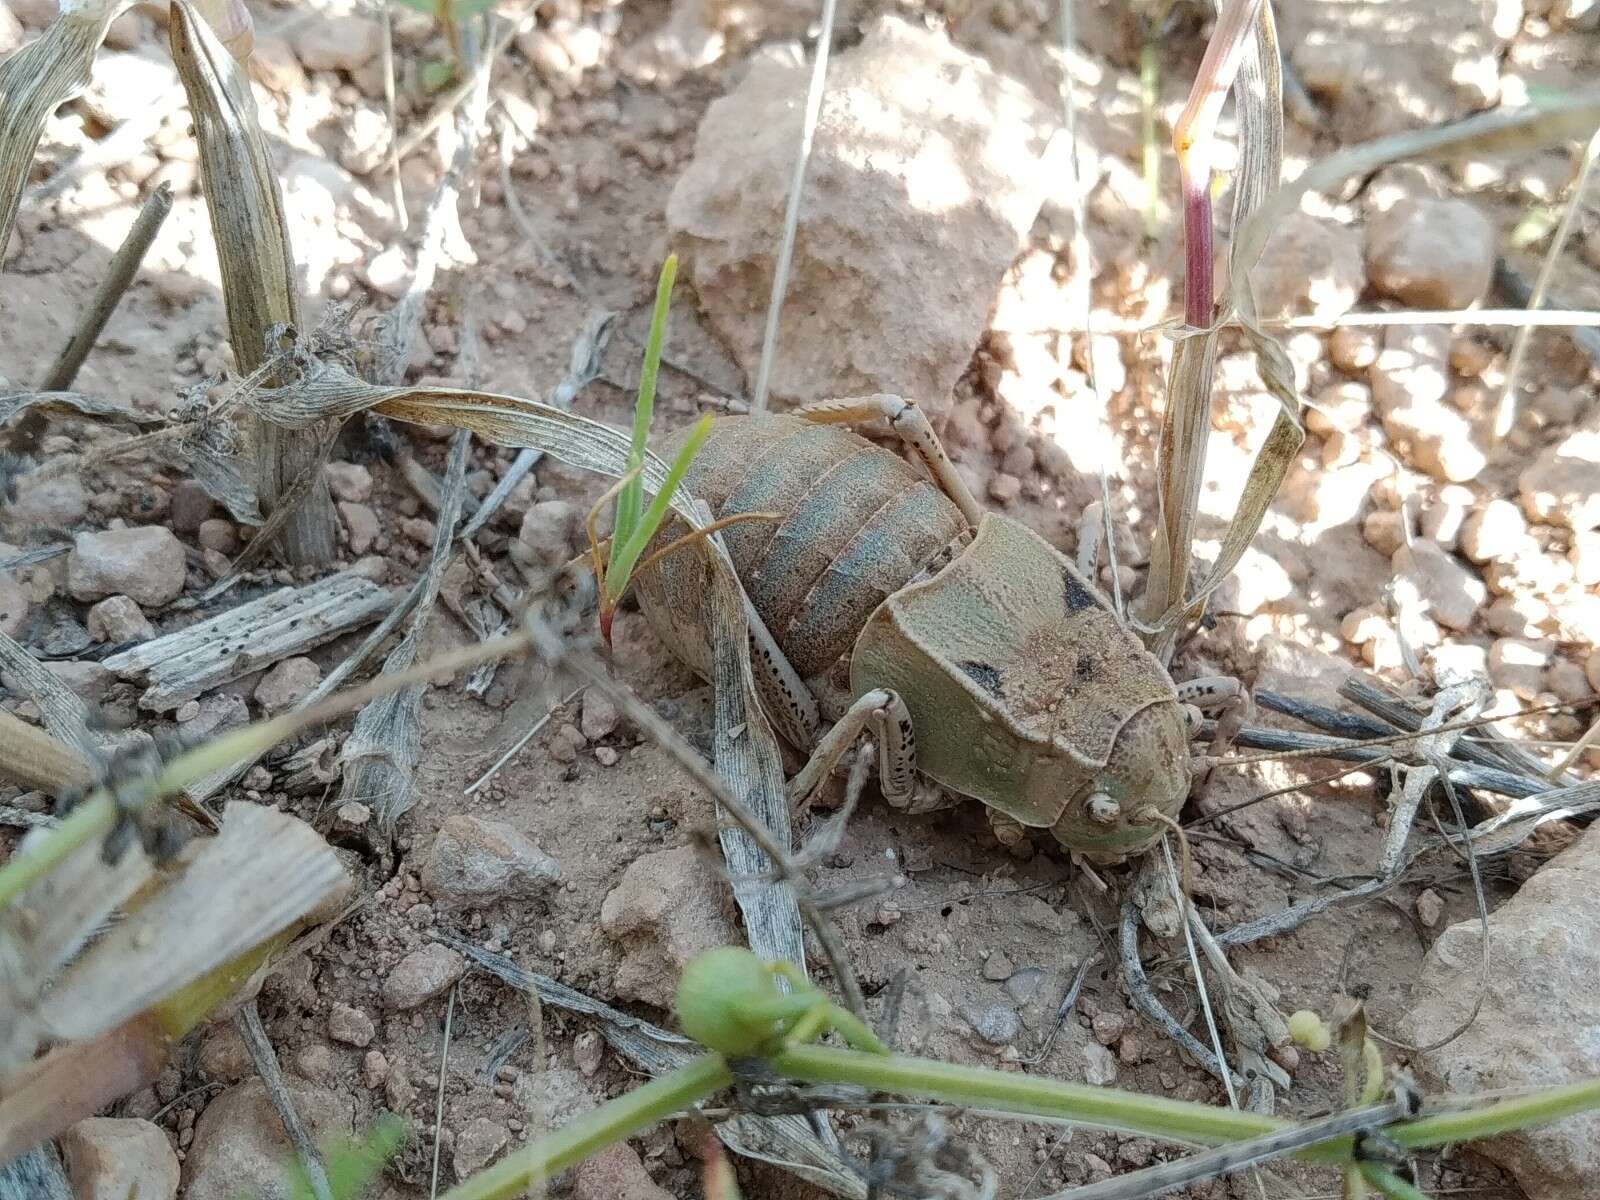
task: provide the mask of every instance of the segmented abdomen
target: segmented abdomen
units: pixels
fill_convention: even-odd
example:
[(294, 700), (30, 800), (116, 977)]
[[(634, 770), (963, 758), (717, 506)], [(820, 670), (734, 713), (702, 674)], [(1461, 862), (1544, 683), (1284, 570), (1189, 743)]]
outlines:
[[(848, 651), (872, 610), (946, 551), (968, 529), (958, 509), (936, 486), (898, 456), (840, 427), (815, 424), (792, 416), (718, 418), (688, 473), (686, 484), (719, 517), (748, 512), (776, 512), (780, 520), (742, 523), (724, 529), (723, 536), (746, 589), (779, 646), (802, 677), (816, 675)], [(674, 554), (639, 579), (640, 606), (669, 646), (705, 676), (711, 669), (701, 606), (706, 587), (696, 554)], [(657, 452), (670, 459), (683, 433), (670, 438)], [(685, 531), (676, 521), (658, 539), (658, 544)]]

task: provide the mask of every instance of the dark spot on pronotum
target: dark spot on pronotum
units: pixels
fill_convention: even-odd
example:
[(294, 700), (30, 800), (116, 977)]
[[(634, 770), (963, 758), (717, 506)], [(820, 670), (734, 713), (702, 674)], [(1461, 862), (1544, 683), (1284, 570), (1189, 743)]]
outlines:
[(998, 699), (1002, 696), (1000, 675), (997, 669), (989, 664), (971, 660), (965, 660), (959, 663), (960, 668), (976, 683), (992, 696)]
[(1063, 571), (1064, 595), (1067, 612), (1071, 613), (1095, 606), (1096, 602), (1092, 594), (1071, 571)]
[(1080, 654), (1075, 669), (1075, 676), (1078, 681), (1083, 682), (1091, 678), (1094, 672), (1094, 658), (1088, 654)]

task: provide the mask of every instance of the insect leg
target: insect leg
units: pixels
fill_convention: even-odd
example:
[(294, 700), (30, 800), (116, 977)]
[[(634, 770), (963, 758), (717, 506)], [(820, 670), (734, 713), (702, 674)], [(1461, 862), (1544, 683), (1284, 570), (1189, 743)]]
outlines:
[(886, 689), (876, 689), (861, 696), (821, 739), (808, 762), (790, 783), (788, 793), (791, 804), (802, 803), (812, 795), (846, 752), (869, 726), (878, 744), (880, 785), (885, 799), (892, 807), (903, 808), (910, 804), (915, 790), (914, 739), (910, 717), (898, 694)]
[(1226, 753), (1243, 724), (1253, 712), (1254, 704), (1249, 691), (1238, 679), (1228, 676), (1208, 676), (1176, 684), (1179, 701), (1200, 711), (1218, 713), (1216, 733), (1207, 752), (1211, 755)]
[(862, 423), (878, 419), (886, 420), (900, 440), (916, 453), (935, 482), (959, 508), (969, 524), (975, 527), (985, 512), (956, 469), (923, 411), (914, 402), (895, 395), (879, 393), (871, 396), (818, 401), (795, 410), (794, 415), (819, 423)]

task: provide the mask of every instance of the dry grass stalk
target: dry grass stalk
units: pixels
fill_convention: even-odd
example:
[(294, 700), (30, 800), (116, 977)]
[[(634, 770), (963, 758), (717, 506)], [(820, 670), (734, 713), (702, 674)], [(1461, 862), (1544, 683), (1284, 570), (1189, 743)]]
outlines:
[(1139, 611), (1152, 647), (1163, 660), (1170, 658), (1187, 618), (1230, 573), (1250, 544), (1303, 439), (1292, 368), (1277, 343), (1254, 327), (1247, 273), (1260, 254), (1236, 240), (1229, 258), (1232, 276), (1229, 300), (1239, 309), (1257, 356), (1263, 380), (1284, 406), (1258, 453), (1216, 561), (1198, 588), (1189, 588), (1196, 517), (1211, 424), (1211, 391), (1220, 311), (1214, 292), (1214, 219), (1211, 201), (1211, 160), (1216, 122), (1230, 88), (1236, 98), (1241, 154), (1234, 195), (1234, 224), (1236, 229), (1277, 185), (1281, 171), (1283, 120), (1278, 46), (1270, 0), (1232, 0), (1222, 8), (1187, 105), (1173, 132), (1183, 193), (1185, 240), (1185, 322), (1187, 327), (1174, 353), (1157, 462), (1160, 517), (1152, 547), (1150, 578)]
[[(298, 287), (276, 172), (269, 156), (246, 73), (186, 0), (175, 0), (169, 27), (172, 57), (189, 97), (202, 178), (218, 254), (231, 343), (239, 369), (248, 374), (267, 360), (269, 338), (279, 327), (300, 325)], [(311, 476), (305, 496), (284, 524), (281, 547), (291, 563), (318, 564), (332, 560), (335, 548), (332, 505), (320, 469), (323, 440), (316, 429), (290, 432), (252, 421), (246, 429), (254, 462), (254, 485), (264, 512), (288, 501), (297, 480)]]
[(24, 185), (48, 117), (63, 103), (79, 94), (90, 84), (93, 60), (120, 5), (120, 0), (66, 0), (58, 17), (38, 39), (16, 51), (0, 65), (0, 254), (9, 242)]
[[(0, 986), (5, 992), (0, 1014), (0, 1103), (0, 1160), (5, 1160), (154, 1078), (172, 1045), (252, 975), (307, 922), (346, 894), (350, 883), (332, 849), (302, 821), (259, 805), (231, 804), (218, 837), (198, 841), (158, 876), (139, 846), (130, 847), (115, 866), (105, 865), (98, 841), (87, 841), (0, 913)], [(109, 914), (120, 907), (127, 915), (86, 952), (79, 952)], [(53, 1043), (59, 1048), (35, 1059), (39, 1047)]]

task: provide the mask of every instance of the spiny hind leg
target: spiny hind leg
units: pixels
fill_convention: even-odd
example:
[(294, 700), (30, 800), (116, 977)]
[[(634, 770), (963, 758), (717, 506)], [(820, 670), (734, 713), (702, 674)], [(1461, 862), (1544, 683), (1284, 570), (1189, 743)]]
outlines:
[(791, 805), (800, 805), (810, 798), (864, 733), (870, 732), (876, 742), (880, 788), (887, 803), (898, 810), (917, 813), (950, 806), (944, 791), (919, 779), (915, 767), (915, 739), (910, 715), (899, 695), (889, 689), (875, 689), (857, 698), (817, 744), (808, 762), (789, 784), (788, 795)]
[(969, 524), (976, 527), (984, 512), (948, 456), (925, 414), (915, 402), (896, 395), (879, 393), (871, 396), (825, 400), (800, 407), (792, 414), (817, 423), (854, 424), (880, 419), (887, 421), (899, 439), (916, 453), (935, 482), (959, 508)]
[(876, 689), (858, 697), (817, 743), (808, 762), (789, 784), (788, 797), (792, 805), (802, 804), (810, 798), (864, 732), (871, 732), (877, 742), (880, 786), (886, 800), (895, 807), (904, 807), (914, 795), (915, 762), (914, 735), (909, 714), (898, 694), (886, 689)]

